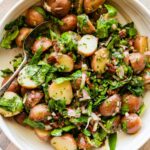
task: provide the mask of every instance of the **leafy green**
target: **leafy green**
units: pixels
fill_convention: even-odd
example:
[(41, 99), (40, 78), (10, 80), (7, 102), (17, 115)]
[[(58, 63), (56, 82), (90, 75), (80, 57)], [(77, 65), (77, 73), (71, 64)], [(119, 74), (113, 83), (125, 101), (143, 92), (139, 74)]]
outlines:
[(108, 42), (107, 49), (109, 50), (114, 48), (116, 43), (119, 43), (120, 39), (121, 38), (117, 35), (114, 35), (109, 43)]
[(49, 109), (52, 113), (52, 111), (59, 111), (57, 112), (62, 113), (66, 108), (66, 101), (64, 100), (57, 100), (57, 101), (52, 99), (50, 101), (49, 99), (48, 107), (49, 105)]
[(111, 34), (109, 34), (112, 27), (112, 25), (114, 25), (118, 26), (118, 21), (115, 19), (111, 19), (113, 18), (106, 20), (102, 17), (100, 17), (97, 22), (97, 34), (98, 38), (102, 39), (107, 38), (109, 38), (107, 37)]
[(144, 92), (144, 82), (142, 77), (138, 76), (134, 76), (130, 82), (129, 83), (127, 87), (128, 90), (133, 94), (137, 96), (142, 96)]
[(110, 150), (115, 150), (116, 149), (117, 139), (117, 133), (113, 133), (115, 134), (110, 134), (108, 140), (109, 138), (109, 144)]
[(42, 52), (42, 48), (38, 49), (37, 51), (32, 58), (29, 63), (30, 65), (37, 64), (38, 64), (39, 60), (40, 61), (43, 50)]
[(19, 31), (18, 27), (14, 27), (11, 31), (6, 32), (6, 33), (2, 40), (0, 44), (0, 47), (3, 48), (10, 49), (11, 47), (12, 42), (15, 40), (19, 33)]
[(68, 31), (68, 32), (63, 33), (60, 38), (60, 42), (64, 45), (66, 52), (70, 51), (74, 51), (75, 50), (76, 52), (78, 43), (79, 35), (78, 34), (72, 31)]
[(53, 136), (61, 136), (63, 132), (68, 132), (77, 127), (73, 126), (75, 125), (71, 125), (61, 128), (52, 130), (50, 134)]
[(76, 80), (77, 79), (81, 77), (82, 77), (82, 72), (79, 70), (75, 72), (70, 76), (66, 77), (61, 77), (54, 80), (57, 84), (60, 84), (66, 81)]
[(129, 23), (122, 27), (126, 29), (127, 33), (128, 36), (132, 38), (136, 36), (137, 35), (137, 31), (135, 27), (134, 28), (134, 23), (133, 22)]
[(91, 132), (89, 130), (85, 129), (82, 131), (84, 135), (89, 136), (87, 137), (91, 136)]
[(26, 118), (23, 123), (30, 126), (30, 127), (34, 128), (45, 129), (45, 127), (44, 123), (35, 121), (30, 120), (32, 119)]
[(0, 76), (4, 78), (9, 76), (14, 72), (8, 68), (7, 69), (1, 70), (0, 71)]
[(59, 39), (59, 35), (53, 31), (51, 29), (50, 32), (50, 37), (52, 41), (54, 40), (58, 40)]
[(105, 6), (108, 12), (109, 16), (109, 17), (113, 17), (117, 15), (117, 11), (116, 8), (113, 7), (113, 6), (106, 4), (105, 5)]
[(88, 119), (88, 117), (86, 116), (82, 116), (79, 118), (72, 118), (71, 117), (70, 122), (75, 124), (80, 123), (87, 123)]
[(40, 14), (46, 19), (47, 17), (46, 18), (46, 13), (44, 9), (42, 7), (36, 6), (32, 8), (34, 8), (34, 10), (35, 10)]
[(14, 70), (15, 70), (19, 67), (23, 60), (23, 59), (22, 55), (19, 55), (17, 56), (13, 59), (11, 63), (12, 63)]
[(143, 113), (144, 113), (146, 108), (145, 104), (143, 104), (140, 108), (138, 112), (137, 112), (140, 117)]
[(7, 23), (4, 29), (7, 30), (12, 30), (14, 26), (15, 27), (16, 27), (20, 28), (26, 26), (25, 20), (25, 16), (21, 16), (19, 17), (15, 20), (11, 22), (8, 24)]

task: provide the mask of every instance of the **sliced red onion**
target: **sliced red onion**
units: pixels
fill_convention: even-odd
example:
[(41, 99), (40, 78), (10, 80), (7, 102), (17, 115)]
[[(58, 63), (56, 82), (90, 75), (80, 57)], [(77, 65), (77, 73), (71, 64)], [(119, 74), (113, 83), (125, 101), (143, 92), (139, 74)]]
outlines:
[(68, 111), (67, 112), (69, 117), (73, 117), (78, 118), (81, 116), (81, 113), (76, 112), (79, 110), (73, 110), (75, 109), (68, 108)]
[(85, 86), (86, 78), (87, 76), (85, 72), (82, 72), (82, 78), (80, 87), (81, 89)]
[(83, 97), (78, 100), (82, 101), (87, 100), (91, 99), (91, 98), (87, 91), (83, 89), (82, 91)]

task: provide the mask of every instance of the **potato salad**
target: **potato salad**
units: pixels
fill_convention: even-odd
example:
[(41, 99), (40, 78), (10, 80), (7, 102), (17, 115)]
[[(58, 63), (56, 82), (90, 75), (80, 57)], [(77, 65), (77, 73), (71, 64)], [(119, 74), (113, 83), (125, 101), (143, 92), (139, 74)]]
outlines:
[[(132, 21), (125, 24), (120, 23), (117, 16), (118, 12), (115, 7), (104, 0), (42, 0), (41, 2), (31, 7), (17, 18), (5, 26), (5, 34), (0, 44), (0, 48), (11, 49), (15, 47), (24, 48), (24, 41), (33, 30), (42, 23), (47, 21), (53, 24), (51, 29), (38, 33), (33, 44), (28, 50), (30, 54), (28, 62), (15, 79), (2, 97), (0, 97), (0, 114), (5, 117), (11, 117), (18, 123), (24, 127), (33, 129), (36, 135), (42, 140), (49, 143), (56, 150), (90, 150), (102, 147), (108, 140), (110, 150), (115, 150), (117, 143), (117, 132), (123, 132), (127, 134), (135, 134), (141, 129), (142, 125), (141, 115), (144, 111), (145, 107), (143, 99), (145, 91), (150, 89), (150, 52), (148, 48), (148, 37), (140, 34)], [(17, 55), (11, 62), (13, 70), (8, 68), (0, 71), (3, 78), (2, 86), (6, 83), (14, 72), (19, 66), (23, 60), (23, 55)]]

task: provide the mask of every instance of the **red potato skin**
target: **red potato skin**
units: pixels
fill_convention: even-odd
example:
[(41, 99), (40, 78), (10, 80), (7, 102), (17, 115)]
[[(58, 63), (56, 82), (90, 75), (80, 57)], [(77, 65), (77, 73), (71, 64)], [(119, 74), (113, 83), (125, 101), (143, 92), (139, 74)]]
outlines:
[(42, 49), (43, 52), (49, 49), (52, 45), (52, 41), (49, 39), (45, 37), (40, 37), (42, 38), (37, 39), (34, 43), (31, 49), (32, 49), (32, 52), (35, 53), (38, 51), (36, 50)]
[(128, 115), (123, 117), (121, 121), (122, 125), (124, 123), (126, 126), (126, 131), (123, 132), (126, 132), (128, 134), (133, 134), (137, 133), (140, 129), (142, 125), (142, 123), (140, 117), (136, 114), (132, 113)]
[(14, 117), (17, 123), (19, 123), (21, 125), (25, 125), (23, 123), (27, 116), (28, 115), (24, 112), (23, 112), (18, 115)]
[(114, 94), (114, 95), (110, 97), (102, 103), (99, 107), (99, 111), (101, 115), (107, 117), (112, 116), (117, 113), (119, 112), (121, 105), (121, 99), (119, 95), (118, 94)]
[(97, 10), (101, 4), (102, 5), (105, 1), (106, 0), (91, 0), (93, 1), (89, 0), (84, 0), (84, 9), (86, 13), (87, 14), (91, 13)]
[(123, 97), (122, 104), (122, 108), (124, 106), (128, 106), (129, 112), (130, 113), (136, 113), (140, 108), (142, 104), (142, 98), (140, 97), (135, 96), (131, 94), (127, 95), (124, 95)]
[(28, 92), (26, 96), (27, 96), (25, 103), (25, 106), (28, 108), (33, 108), (36, 104), (40, 103), (40, 102), (44, 96), (43, 92), (38, 90), (33, 90), (29, 92)]
[(35, 27), (45, 21), (44, 17), (38, 12), (33, 8), (32, 8), (28, 9), (28, 10), (26, 14), (26, 23), (32, 27)]
[(30, 110), (29, 117), (30, 119), (34, 121), (45, 121), (46, 120), (49, 115), (50, 117), (50, 113), (47, 105), (43, 104), (39, 104), (35, 106)]
[(143, 71), (146, 65), (145, 60), (145, 59), (144, 55), (143, 55), (139, 53), (132, 53), (132, 55), (131, 53), (129, 57), (131, 65), (135, 73), (138, 74)]
[(77, 17), (75, 15), (71, 14), (68, 15), (62, 19), (63, 24), (64, 25), (60, 26), (60, 30), (63, 32), (69, 31), (73, 31), (77, 26)]
[(50, 12), (55, 16), (59, 18), (61, 18), (67, 15), (69, 12), (71, 8), (71, 1), (69, 0), (45, 0), (45, 2), (43, 3), (47, 3), (47, 7), (46, 8), (44, 4), (44, 6), (45, 9)]
[[(17, 80), (18, 79), (14, 79), (14, 80), (11, 84), (7, 90), (7, 91), (16, 92), (14, 93), (19, 93), (20, 91), (20, 86)], [(3, 86), (7, 81), (8, 81), (10, 77), (6, 77), (6, 79), (5, 77), (2, 83)]]
[(24, 27), (20, 29), (19, 34), (16, 39), (16, 43), (18, 47), (22, 48), (23, 46), (23, 42), (28, 35), (29, 35), (32, 30), (33, 29), (29, 28)]

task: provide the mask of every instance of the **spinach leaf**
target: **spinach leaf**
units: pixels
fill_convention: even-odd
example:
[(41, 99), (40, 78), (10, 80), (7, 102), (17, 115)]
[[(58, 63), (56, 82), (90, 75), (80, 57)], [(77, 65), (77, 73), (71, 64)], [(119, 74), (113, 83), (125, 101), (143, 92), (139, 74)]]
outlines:
[(4, 78), (9, 76), (14, 72), (8, 68), (7, 69), (1, 70), (0, 71), (0, 76)]
[(22, 54), (21, 56), (20, 54), (14, 58), (11, 63), (12, 63), (14, 70), (15, 70), (19, 67), (23, 60)]
[(52, 99), (50, 101), (49, 99), (48, 107), (49, 105), (49, 109), (52, 113), (52, 111), (58, 111), (59, 113), (63, 113), (63, 112), (66, 108), (66, 101), (64, 100), (57, 100), (57, 101)]
[(119, 43), (120, 39), (121, 38), (117, 35), (114, 35), (109, 43), (108, 42), (107, 49), (110, 50), (114, 48), (116, 43)]
[(127, 35), (132, 38), (136, 36), (137, 35), (137, 31), (135, 27), (134, 28), (134, 23), (132, 22), (130, 23), (129, 23), (122, 27), (125, 28), (127, 31)]
[(15, 27), (16, 27), (20, 28), (26, 26), (25, 20), (25, 16), (21, 16), (19, 17), (15, 20), (6, 25), (4, 29), (7, 30), (12, 30), (14, 26)]
[(75, 125), (71, 125), (61, 128), (52, 130), (50, 134), (53, 136), (61, 136), (63, 132), (68, 132), (77, 127), (73, 126)]
[(109, 135), (109, 144), (110, 150), (115, 150), (116, 149), (117, 139), (117, 133), (116, 133)]
[(110, 19), (106, 20), (102, 17), (101, 16), (99, 20), (98, 18), (97, 25), (97, 34), (98, 38), (102, 39), (107, 38), (108, 38), (109, 34), (110, 36), (110, 32), (112, 25), (116, 24), (114, 25), (118, 26), (118, 23), (116, 19)]
[(34, 128), (45, 129), (45, 127), (44, 123), (30, 120), (29, 118), (26, 118), (23, 123), (30, 126), (30, 127)]
[(18, 27), (14, 27), (11, 31), (6, 32), (6, 33), (2, 40), (0, 44), (0, 47), (3, 48), (10, 49), (11, 47), (12, 42), (15, 40), (19, 33)]
[(40, 14), (46, 19), (47, 18), (45, 10), (41, 7), (36, 6), (32, 8), (34, 8), (34, 10), (35, 10)]
[(103, 5), (105, 6), (108, 12), (109, 16), (109, 17), (113, 17), (117, 15), (117, 11), (116, 8), (115, 8), (112, 6), (107, 4)]
[(75, 72), (71, 75), (67, 77), (62, 77), (58, 78), (55, 80), (53, 81), (56, 82), (58, 84), (60, 84), (66, 81), (76, 80), (77, 79), (81, 77), (82, 77), (82, 72), (79, 70)]
[(72, 118), (71, 117), (70, 122), (75, 124), (80, 123), (87, 123), (88, 119), (88, 117), (86, 116), (82, 116), (79, 118)]
[(140, 108), (138, 112), (137, 112), (140, 117), (144, 112), (146, 108), (145, 104), (143, 104)]
[(39, 60), (40, 61), (43, 50), (42, 52), (42, 48), (38, 49), (37, 51), (32, 58), (29, 63), (30, 65), (34, 64), (38, 64)]
[(72, 31), (68, 31), (68, 32), (63, 33), (60, 38), (60, 42), (64, 45), (66, 51), (63, 52), (66, 52), (75, 50), (76, 52), (78, 43), (79, 35), (78, 34)]
[(89, 137), (91, 136), (91, 132), (89, 130), (85, 129), (81, 132), (83, 132), (83, 134)]
[(51, 30), (50, 31), (50, 37), (52, 41), (57, 40), (60, 38), (58, 34)]

